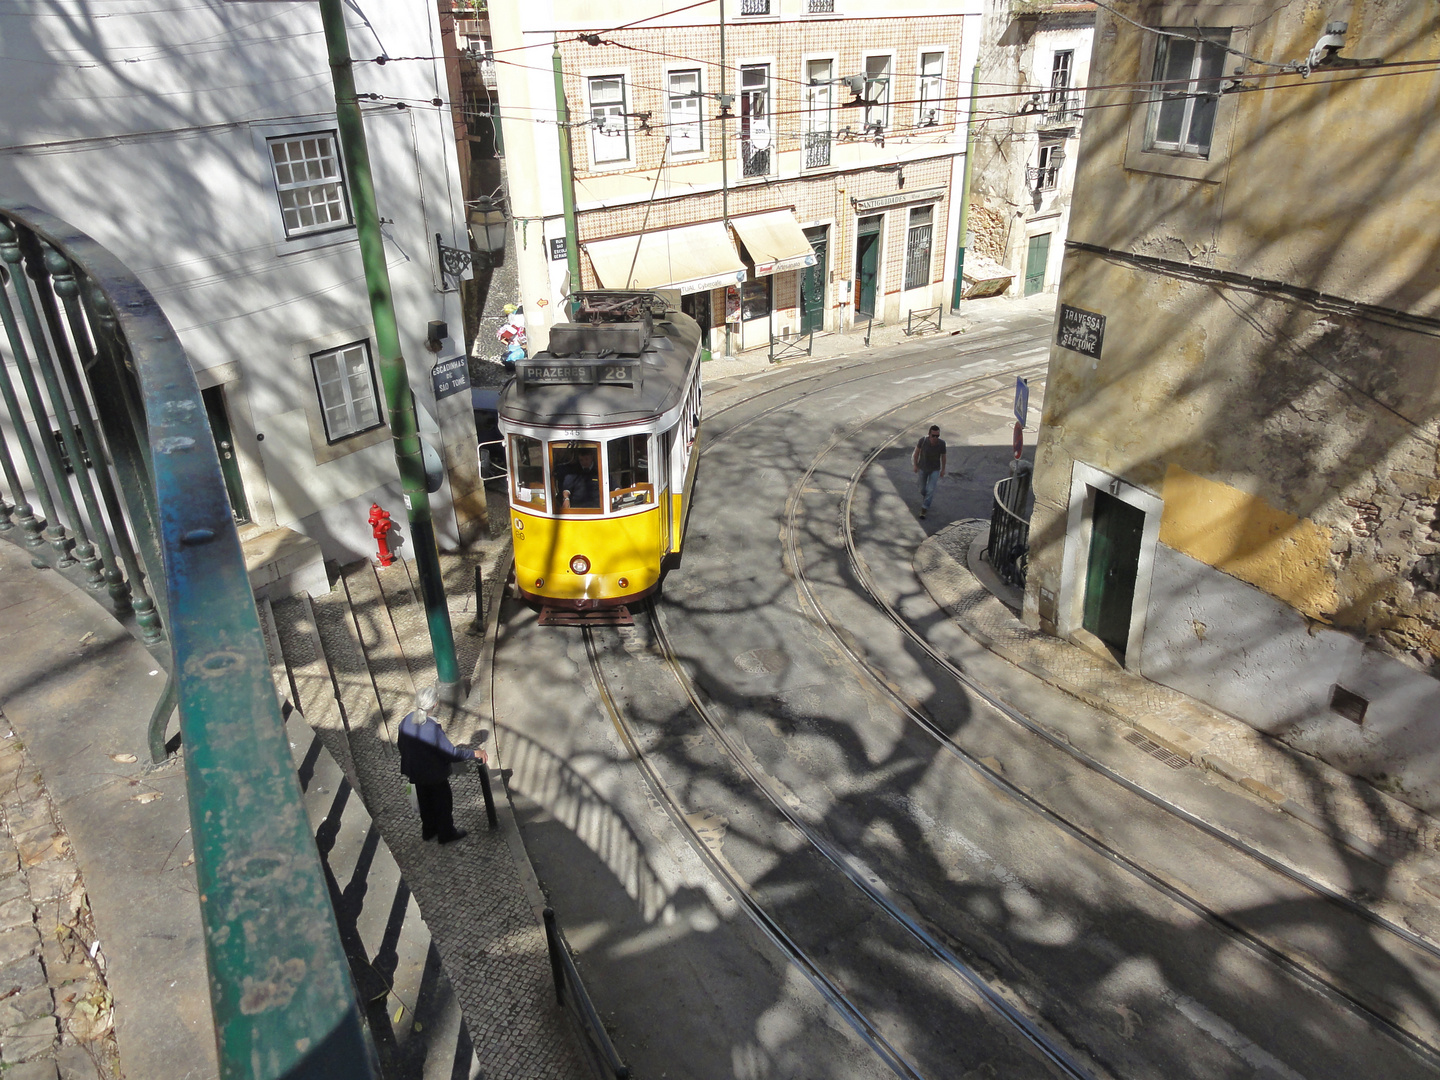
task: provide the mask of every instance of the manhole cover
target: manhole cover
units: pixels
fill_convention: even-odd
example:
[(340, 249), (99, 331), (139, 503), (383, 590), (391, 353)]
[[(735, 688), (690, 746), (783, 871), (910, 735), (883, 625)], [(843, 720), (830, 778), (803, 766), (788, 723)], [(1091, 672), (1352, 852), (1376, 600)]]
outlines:
[(732, 660), (739, 670), (747, 674), (773, 674), (784, 670), (788, 665), (788, 658), (782, 651), (771, 649), (756, 649), (740, 654)]

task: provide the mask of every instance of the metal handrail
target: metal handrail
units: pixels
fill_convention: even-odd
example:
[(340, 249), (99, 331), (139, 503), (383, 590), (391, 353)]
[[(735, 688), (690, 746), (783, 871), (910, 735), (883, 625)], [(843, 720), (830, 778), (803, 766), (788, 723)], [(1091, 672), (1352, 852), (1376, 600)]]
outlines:
[(480, 464), (480, 480), (483, 482), (495, 479), (508, 477), (508, 472), (504, 467), (497, 472), (487, 475), (483, 469), (487, 463), (494, 464), (494, 455), (485, 453), (486, 448), (496, 446), (500, 447), (503, 455), (504, 445), (504, 439), (483, 441), (477, 444), (477, 452)]
[(929, 330), (939, 332), (942, 326), (943, 314), (943, 306), (937, 306), (933, 308), (921, 309), (913, 309), (907, 313), (907, 322), (904, 332), (908, 337)]
[(992, 513), (989, 537), (982, 555), (989, 554), (989, 560), (1002, 580), (1008, 584), (1021, 587), (1025, 584), (1028, 567), (1028, 540), (1029, 522), (1019, 515), (1029, 495), (1031, 473), (1029, 463), (1019, 463), (1015, 473), (1001, 479), (995, 484), (992, 494)]
[(616, 1080), (627, 1080), (631, 1073), (614, 1046), (587, 991), (576, 967), (569, 945), (560, 929), (553, 909), (546, 907), (542, 912), (557, 1004), (567, 1005), (566, 987), (570, 990), (570, 1004), (577, 1020), (602, 1057), (605, 1070)]
[[(0, 201), (0, 252), (10, 272), (0, 305), (11, 350), (42, 367), (58, 413), (80, 417), (82, 438), (96, 440), (83, 457), (72, 452), (76, 478), (51, 470), (59, 485), (106, 490), (113, 547), (128, 529), (137, 536), (145, 571), (99, 554), (99, 529), (87, 530), (74, 507), (45, 495), (46, 478), (26, 454), (28, 477), (21, 480), (7, 449), (0, 454), (19, 511), (32, 490), (62, 514), (42, 524), (57, 567), (65, 566), (70, 544), (103, 582), (159, 593), (179, 718), (221, 1077), (266, 1080), (378, 1076), (377, 1057), (362, 1019), (295, 771), (241, 548), (201, 395), (184, 349), (154, 297), (112, 253), (63, 221), (32, 207)], [(35, 442), (35, 398), (27, 416), (13, 394), (5, 394), (18, 443)], [(6, 290), (19, 300), (28, 334), (22, 335)], [(37, 323), (44, 317), (52, 354)], [(23, 516), (17, 525), (37, 536)]]

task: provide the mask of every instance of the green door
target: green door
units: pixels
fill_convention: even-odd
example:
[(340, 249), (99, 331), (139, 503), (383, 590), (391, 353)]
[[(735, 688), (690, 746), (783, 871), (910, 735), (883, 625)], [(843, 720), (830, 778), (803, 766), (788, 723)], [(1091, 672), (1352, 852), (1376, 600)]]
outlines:
[(857, 316), (871, 316), (875, 313), (880, 245), (881, 215), (860, 219), (857, 232), (856, 261), (856, 294), (855, 309)]
[(827, 265), (828, 230), (824, 227), (805, 229), (805, 234), (816, 256), (816, 264), (803, 270), (801, 278), (801, 334), (822, 330), (824, 321)]
[(224, 387), (214, 386), (202, 391), (202, 395), (233, 514), (237, 524), (249, 522), (248, 505), (245, 496), (224, 399)]
[(1044, 290), (1051, 234), (1046, 233), (1031, 237), (1028, 244), (1024, 285), (1024, 296), (1031, 296)]
[(1144, 523), (1144, 512), (1103, 491), (1096, 491), (1093, 513), (1084, 602), (1083, 627), (1115, 650), (1123, 658), (1127, 647)]

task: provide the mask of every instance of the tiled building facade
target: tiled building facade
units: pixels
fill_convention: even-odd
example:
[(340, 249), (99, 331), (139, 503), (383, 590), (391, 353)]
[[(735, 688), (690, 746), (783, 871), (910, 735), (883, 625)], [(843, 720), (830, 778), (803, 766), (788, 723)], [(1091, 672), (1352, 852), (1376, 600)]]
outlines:
[[(592, 32), (582, 6), (561, 3), (504, 17), (492, 12), (514, 213), (524, 223), (516, 241), (533, 340), (546, 314), (553, 320), (568, 285), (557, 146), (553, 83), (536, 28), (574, 27), (557, 35), (571, 126), (581, 287), (677, 287), (686, 294), (685, 309), (712, 329), (711, 349), (727, 345), (737, 351), (766, 345), (775, 337), (847, 328), (872, 316), (878, 321), (903, 320), (909, 311), (948, 305), (954, 264), (964, 115), (975, 42), (963, 57), (968, 22), (978, 43), (978, 20), (949, 7), (943, 14), (893, 14), (884, 2), (811, 14), (810, 7), (836, 7), (827, 0), (728, 0), (723, 66), (718, 19), (701, 24), (694, 9), (612, 32)], [(671, 271), (640, 268), (656, 260), (623, 257), (643, 246)], [(758, 229), (779, 247), (767, 254), (752, 249)], [(675, 231), (706, 223), (729, 224), (729, 232)], [(516, 191), (516, 177), (530, 175), (539, 181), (532, 190)], [(712, 261), (693, 249), (701, 236), (710, 239)], [(535, 219), (542, 221), (543, 251), (533, 246)], [(716, 249), (728, 242), (735, 250), (727, 263)], [(507, 46), (524, 58), (505, 64)], [(533, 310), (542, 292), (549, 303)]]

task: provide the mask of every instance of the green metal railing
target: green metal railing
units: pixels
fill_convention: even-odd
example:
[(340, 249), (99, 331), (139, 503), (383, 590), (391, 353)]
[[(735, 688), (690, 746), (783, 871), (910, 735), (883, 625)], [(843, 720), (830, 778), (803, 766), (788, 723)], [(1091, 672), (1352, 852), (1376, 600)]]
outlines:
[(76, 575), (165, 662), (171, 677), (152, 726), (152, 747), (163, 754), (165, 720), (177, 701), (221, 1076), (267, 1080), (378, 1076), (375, 1054), (360, 1014), (284, 730), (246, 569), (199, 388), (180, 342), (151, 294), (111, 253), (87, 236), (40, 210), (0, 201), (0, 395), (9, 425), (0, 425), (0, 469), (10, 499), (0, 498), (0, 530), (28, 548), (35, 563)]

